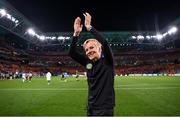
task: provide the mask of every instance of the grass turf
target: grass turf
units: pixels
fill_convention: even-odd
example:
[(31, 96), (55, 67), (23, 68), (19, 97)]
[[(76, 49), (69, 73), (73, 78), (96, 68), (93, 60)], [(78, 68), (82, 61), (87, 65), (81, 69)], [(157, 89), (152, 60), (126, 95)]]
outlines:
[[(15, 80), (0, 80), (0, 116), (86, 116), (87, 90), (87, 82), (85, 78), (80, 78), (80, 80), (76, 82), (75, 78), (68, 78), (67, 82), (64, 81), (57, 77), (53, 77), (50, 85), (47, 85), (47, 82), (45, 78), (33, 78), (31, 82), (25, 82), (23, 83), (21, 79)], [(180, 116), (180, 77), (116, 77), (115, 82), (116, 104), (114, 114), (116, 116)]]

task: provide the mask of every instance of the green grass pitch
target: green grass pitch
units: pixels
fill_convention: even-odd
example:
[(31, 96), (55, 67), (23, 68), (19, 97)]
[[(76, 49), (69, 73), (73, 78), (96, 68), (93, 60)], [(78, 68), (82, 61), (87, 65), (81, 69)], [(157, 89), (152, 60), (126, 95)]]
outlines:
[[(25, 82), (23, 83), (21, 79), (15, 80), (0, 80), (0, 116), (86, 116), (87, 90), (87, 82), (85, 78), (81, 77), (79, 81), (76, 81), (75, 78), (68, 78), (67, 82), (64, 81), (57, 77), (53, 77), (50, 85), (47, 85), (47, 82), (45, 78), (33, 78), (31, 82)], [(114, 114), (116, 116), (180, 116), (180, 77), (160, 77), (115, 77), (115, 84), (116, 104)]]

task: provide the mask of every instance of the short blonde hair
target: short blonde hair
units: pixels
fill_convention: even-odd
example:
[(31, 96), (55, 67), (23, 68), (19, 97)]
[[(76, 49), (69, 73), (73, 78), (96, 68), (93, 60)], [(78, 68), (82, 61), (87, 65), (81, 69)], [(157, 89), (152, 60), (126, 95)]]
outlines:
[(85, 49), (86, 44), (90, 42), (95, 42), (96, 46), (101, 50), (102, 50), (102, 44), (98, 41), (95, 39), (87, 39), (83, 44), (83, 48)]

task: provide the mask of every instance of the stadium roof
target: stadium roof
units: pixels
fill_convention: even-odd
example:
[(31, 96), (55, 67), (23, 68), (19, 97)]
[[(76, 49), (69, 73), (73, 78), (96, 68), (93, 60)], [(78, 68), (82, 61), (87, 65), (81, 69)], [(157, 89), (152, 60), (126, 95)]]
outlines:
[(93, 25), (101, 31), (145, 31), (149, 30), (153, 31), (161, 29), (176, 19), (180, 16), (180, 12), (179, 2), (169, 1), (158, 2), (154, 0), (147, 0), (143, 2), (139, 0), (137, 1), (127, 0), (122, 2), (117, 0), (105, 1), (99, 2), (101, 1), (94, 0), (39, 0), (6, 0), (11, 4), (20, 12), (36, 25), (38, 28), (44, 32), (63, 32), (73, 31), (72, 26), (74, 18), (78, 16), (83, 17), (82, 13), (86, 11), (92, 14), (93, 20)]
[[(170, 36), (171, 41), (178, 39), (179, 35), (175, 37), (170, 35), (169, 31), (172, 27), (176, 28), (172, 24), (177, 24), (179, 29), (180, 21), (178, 8), (175, 3), (167, 3), (155, 4), (153, 1), (149, 2), (147, 1), (145, 6), (136, 1), (136, 3), (132, 2), (120, 4), (116, 1), (107, 2), (103, 2), (102, 4), (97, 3), (94, 1), (78, 1), (74, 2), (60, 1), (48, 1), (50, 0), (45, 1), (37, 0), (39, 1), (31, 0), (27, 1), (11, 0), (0, 0), (0, 28), (1, 33), (6, 32), (10, 32), (24, 39), (29, 42), (38, 46), (66, 45), (66, 46), (70, 44), (70, 40), (69, 40), (72, 35), (73, 29), (73, 24), (74, 18), (78, 16), (83, 17), (82, 13), (87, 12), (91, 13), (93, 17), (92, 21), (92, 25), (94, 26), (105, 35), (106, 39), (110, 42), (110, 44), (115, 46), (123, 44), (147, 44), (160, 45), (161, 39)], [(92, 38), (90, 34), (84, 31), (81, 35), (80, 44), (87, 38)], [(2, 30), (1, 27), (4, 29), (6, 30)]]

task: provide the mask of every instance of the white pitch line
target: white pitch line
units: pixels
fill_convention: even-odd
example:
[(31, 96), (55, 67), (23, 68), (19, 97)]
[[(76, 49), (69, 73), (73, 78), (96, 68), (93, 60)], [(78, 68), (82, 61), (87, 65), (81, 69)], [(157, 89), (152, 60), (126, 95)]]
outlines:
[[(154, 90), (158, 89), (156, 90), (167, 89), (176, 89), (180, 88), (180, 87), (145, 87), (147, 88), (141, 87), (136, 88), (138, 87), (134, 88), (118, 88), (121, 90)], [(115, 89), (116, 89), (116, 88), (115, 87)]]
[(158, 86), (156, 85), (161, 86), (180, 86), (180, 84), (131, 84), (125, 85), (121, 84), (123, 85), (119, 85), (123, 87), (126, 86), (124, 87), (129, 86)]
[(79, 91), (88, 90), (84, 88), (85, 89), (81, 88), (73, 88), (71, 89), (67, 88), (69, 89), (61, 88), (59, 89), (0, 89), (0, 91), (12, 91), (10, 90), (15, 91), (77, 91), (75, 90)]
[[(0, 91), (85, 91), (88, 89), (86, 88), (72, 88), (70, 89), (63, 88), (59, 89), (0, 89)], [(147, 88), (140, 87), (136, 88), (138, 87), (134, 88), (129, 88), (119, 87), (115, 87), (115, 90), (157, 90), (172, 89), (176, 89), (180, 88), (180, 87), (145, 87)]]

